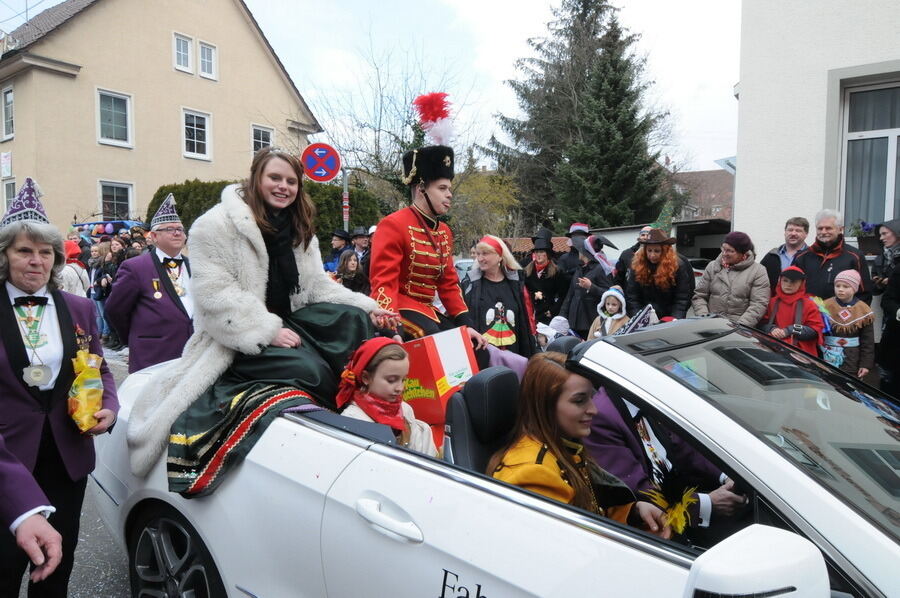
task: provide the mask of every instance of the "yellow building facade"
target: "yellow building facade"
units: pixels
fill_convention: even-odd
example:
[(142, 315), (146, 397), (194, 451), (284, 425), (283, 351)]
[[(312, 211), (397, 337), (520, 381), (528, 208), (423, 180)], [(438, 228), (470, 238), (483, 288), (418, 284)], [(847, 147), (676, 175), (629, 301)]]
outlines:
[(121, 219), (142, 220), (152, 196), (160, 185), (191, 180), (235, 180), (246, 176), (253, 151), (266, 144), (301, 151), (308, 143), (307, 136), (322, 129), (242, 0), (67, 0), (36, 16), (7, 36), (0, 64), (0, 177), (4, 196), (9, 200), (28, 176), (38, 181), (51, 222), (63, 229), (73, 222)]

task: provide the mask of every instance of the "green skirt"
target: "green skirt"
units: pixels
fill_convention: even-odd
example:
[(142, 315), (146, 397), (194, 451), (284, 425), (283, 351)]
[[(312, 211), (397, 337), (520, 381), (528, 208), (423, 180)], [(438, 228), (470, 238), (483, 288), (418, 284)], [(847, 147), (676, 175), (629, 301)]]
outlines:
[(301, 336), (301, 346), (294, 348), (267, 347), (257, 355), (238, 354), (230, 366), (171, 426), (167, 460), (169, 489), (190, 498), (211, 493), (221, 481), (224, 474), (242, 461), (271, 421), (286, 409), (303, 409), (303, 405), (317, 405), (334, 410), (339, 377), (351, 354), (363, 341), (372, 336), (373, 328), (367, 314), (358, 308), (343, 305), (318, 303), (296, 310), (283, 324)]

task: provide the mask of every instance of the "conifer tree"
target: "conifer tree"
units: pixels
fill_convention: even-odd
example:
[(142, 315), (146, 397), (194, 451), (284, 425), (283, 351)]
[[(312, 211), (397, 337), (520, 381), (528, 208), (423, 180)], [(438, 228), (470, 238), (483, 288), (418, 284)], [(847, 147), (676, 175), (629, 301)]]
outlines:
[(644, 113), (642, 99), (648, 85), (641, 80), (643, 62), (633, 55), (634, 35), (626, 35), (615, 18), (615, 8), (606, 0), (562, 0), (546, 39), (528, 41), (537, 55), (517, 62), (522, 79), (510, 82), (524, 115), (521, 119), (500, 115), (500, 124), (513, 142), (507, 146), (493, 138), (486, 149), (496, 160), (500, 171), (512, 175), (520, 193), (519, 198), (526, 220), (535, 224), (550, 215), (564, 224), (575, 220), (588, 222), (595, 226), (626, 224), (655, 217), (661, 203), (656, 194), (664, 174), (649, 149), (648, 138), (665, 115)]

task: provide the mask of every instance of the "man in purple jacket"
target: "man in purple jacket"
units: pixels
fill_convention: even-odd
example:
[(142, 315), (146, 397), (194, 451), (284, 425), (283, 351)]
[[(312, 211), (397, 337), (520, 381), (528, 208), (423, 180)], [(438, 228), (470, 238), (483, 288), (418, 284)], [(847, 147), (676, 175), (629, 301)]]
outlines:
[(174, 198), (170, 193), (152, 219), (150, 238), (156, 249), (125, 261), (120, 265), (110, 293), (105, 303), (106, 318), (129, 347), (129, 373), (166, 361), (180, 357), (185, 344), (192, 334), (193, 298), (190, 287), (190, 264), (181, 254), (186, 242), (185, 230), (175, 210)]
[[(62, 559), (58, 568), (36, 588), (29, 584), (29, 596), (66, 596), (77, 543), (81, 509), (88, 476), (95, 464), (93, 436), (108, 431), (115, 421), (118, 404), (113, 376), (103, 360), (99, 368), (102, 381), (101, 408), (92, 414), (97, 424), (82, 433), (68, 412), (68, 396), (76, 376), (73, 363), (76, 352), (83, 349), (98, 356), (103, 355), (93, 304), (88, 300), (58, 290), (56, 281), (65, 263), (62, 236), (49, 222), (39, 199), (39, 193), (32, 179), (28, 179), (0, 223), (0, 286), (0, 426), (8, 450), (31, 475), (54, 510), (48, 520), (62, 535)], [(29, 559), (11, 538), (0, 535), (0, 596), (16, 596)]]
[(649, 413), (644, 413), (639, 407), (619, 396), (610, 396), (602, 386), (593, 397), (598, 413), (591, 424), (591, 434), (583, 442), (590, 455), (602, 468), (616, 476), (632, 489), (640, 500), (641, 493), (662, 485), (665, 477), (679, 480), (679, 489), (697, 486), (700, 491), (694, 493), (695, 503), (689, 506), (690, 527), (708, 527), (714, 516), (732, 516), (738, 513), (746, 502), (746, 498), (732, 491), (735, 483), (698, 452), (676, 435), (670, 432)]
[(61, 560), (61, 535), (47, 522), (47, 516), (55, 511), (29, 471), (7, 449), (2, 435), (0, 435), (0, 524), (7, 527), (15, 536), (17, 545), (23, 550), (34, 565), (30, 578), (34, 582), (40, 581), (53, 573)]

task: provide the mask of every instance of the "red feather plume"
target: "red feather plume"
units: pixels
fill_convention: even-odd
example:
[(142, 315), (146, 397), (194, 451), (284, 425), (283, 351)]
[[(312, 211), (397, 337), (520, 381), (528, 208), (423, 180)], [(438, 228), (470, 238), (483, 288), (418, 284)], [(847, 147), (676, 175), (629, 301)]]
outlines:
[(449, 108), (450, 104), (446, 99), (449, 94), (442, 92), (435, 92), (421, 95), (415, 98), (413, 103), (419, 114), (422, 124), (429, 123), (433, 123), (438, 120), (446, 118), (450, 115)]

